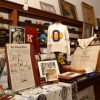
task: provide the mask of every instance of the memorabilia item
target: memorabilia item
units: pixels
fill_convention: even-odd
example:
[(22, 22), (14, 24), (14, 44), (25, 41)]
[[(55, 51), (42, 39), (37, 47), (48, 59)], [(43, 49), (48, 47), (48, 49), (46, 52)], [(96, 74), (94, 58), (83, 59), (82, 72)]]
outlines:
[(9, 35), (10, 43), (15, 44), (21, 44), (25, 43), (25, 28), (17, 26), (10, 26), (10, 34)]
[(80, 70), (85, 70), (85, 68), (91, 68), (94, 72), (96, 69), (97, 63), (99, 51), (100, 50), (100, 46), (87, 46), (89, 47), (82, 49), (84, 48), (78, 47), (77, 48), (72, 56), (72, 61), (70, 66), (69, 67), (73, 69)]
[[(40, 54), (41, 61), (42, 60), (47, 60), (48, 59), (48, 55), (46, 54)], [(52, 59), (56, 59), (56, 57), (54, 53), (51, 53), (49, 57), (49, 59), (54, 60)]]
[(9, 40), (9, 31), (6, 29), (0, 29), (0, 47), (4, 47), (7, 42), (8, 44)]
[(54, 13), (56, 13), (54, 6), (41, 1), (40, 0), (40, 5), (42, 10), (45, 11), (52, 13), (56, 14)]
[(46, 68), (44, 72), (46, 76), (46, 81), (48, 82), (53, 81), (57, 81), (58, 79), (58, 75), (56, 69), (57, 68)]
[(67, 64), (67, 59), (66, 61), (67, 55), (63, 53), (56, 53), (56, 56), (58, 63), (59, 66), (62, 66)]
[(70, 46), (69, 33), (67, 28), (68, 27), (62, 24), (58, 21), (59, 22), (55, 22), (54, 24), (49, 26), (48, 31), (47, 45), (48, 51), (48, 55), (52, 52), (58, 52), (67, 53), (67, 61), (70, 61), (71, 60), (70, 55)]
[(31, 44), (7, 44), (6, 48), (7, 58), (8, 69), (9, 73), (10, 87), (11, 88), (16, 91), (28, 88), (35, 86), (34, 73), (33, 74), (34, 70), (32, 69), (36, 66), (32, 67), (32, 59), (30, 55), (31, 55), (31, 49), (32, 49), (30, 45)]
[(56, 60), (48, 60), (46, 61), (39, 61), (38, 64), (40, 76), (41, 78), (46, 77), (45, 70), (48, 68), (54, 68), (54, 72), (56, 70), (57, 75), (60, 74), (57, 62)]
[(72, 79), (76, 77), (83, 75), (82, 74), (75, 72), (66, 72), (61, 74), (60, 73), (59, 78), (68, 79)]
[(82, 8), (83, 14), (84, 22), (91, 25), (96, 25), (96, 20), (95, 15), (94, 8), (86, 3), (82, 2)]
[(62, 15), (68, 18), (75, 19), (76, 19), (77, 21), (78, 17), (75, 5), (72, 4), (64, 0), (59, 0), (59, 3), (61, 14)]
[(40, 47), (39, 42), (38, 33), (37, 29), (32, 26), (26, 24), (25, 27), (25, 43), (28, 43), (33, 45), (34, 47), (35, 54), (40, 52)]

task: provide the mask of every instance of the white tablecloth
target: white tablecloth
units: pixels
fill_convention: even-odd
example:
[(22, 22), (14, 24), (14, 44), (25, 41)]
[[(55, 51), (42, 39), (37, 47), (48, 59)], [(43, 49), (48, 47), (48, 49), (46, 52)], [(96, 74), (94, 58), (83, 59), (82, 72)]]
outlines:
[[(15, 100), (37, 100), (37, 99), (40, 94), (44, 94), (46, 96), (47, 100), (72, 100), (72, 88), (71, 84), (59, 82), (58, 84), (54, 84), (42, 86), (42, 88), (38, 88), (26, 90), (22, 92), (22, 95), (15, 95)], [(63, 95), (62, 93), (62, 89), (64, 86), (67, 90), (66, 92), (65, 90), (65, 95), (63, 90)], [(43, 100), (42, 98), (41, 100)]]

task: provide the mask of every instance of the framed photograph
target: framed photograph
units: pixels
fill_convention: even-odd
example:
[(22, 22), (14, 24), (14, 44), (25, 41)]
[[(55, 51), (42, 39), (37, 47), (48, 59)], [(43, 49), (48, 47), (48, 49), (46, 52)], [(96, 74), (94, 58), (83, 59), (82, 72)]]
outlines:
[(75, 5), (72, 4), (68, 2), (63, 0), (59, 0), (59, 4), (61, 13), (61, 15), (66, 17), (69, 18), (73, 19), (78, 20), (78, 18), (77, 11)]
[(35, 62), (37, 62), (33, 60), (35, 60), (35, 55), (30, 55), (33, 53), (35, 52), (33, 52), (31, 53), (32, 48), (30, 44), (7, 44), (6, 47), (7, 63), (9, 79), (9, 88), (13, 89), (13, 90), (17, 91), (25, 89), (32, 87), (36, 85), (35, 82), (36, 80), (35, 75), (36, 73), (38, 77), (38, 74), (37, 74), (35, 69), (32, 69), (36, 67)]
[(52, 68), (47, 68), (45, 69), (46, 81), (48, 82), (53, 81), (57, 81), (58, 79), (58, 75), (56, 69), (51, 67)]
[(92, 33), (93, 28), (92, 25), (85, 23), (83, 25), (83, 35), (82, 33), (83, 36), (81, 37), (86, 38), (91, 38), (89, 37), (93, 36), (93, 31)]
[(16, 26), (10, 26), (10, 31), (9, 29), (10, 32), (9, 37), (10, 43), (15, 44), (21, 44), (25, 43), (25, 28)]
[(91, 25), (96, 25), (96, 20), (95, 15), (94, 8), (86, 3), (82, 2), (82, 10), (83, 14), (84, 22)]
[(40, 5), (42, 10), (47, 12), (54, 13), (55, 15), (56, 12), (54, 6), (41, 1), (40, 0)]
[(50, 68), (54, 68), (56, 71), (57, 75), (60, 74), (57, 62), (56, 60), (47, 60), (45, 61), (40, 61), (39, 60), (38, 65), (40, 76), (42, 78), (44, 78), (45, 77), (46, 79), (46, 74), (45, 73), (46, 69)]

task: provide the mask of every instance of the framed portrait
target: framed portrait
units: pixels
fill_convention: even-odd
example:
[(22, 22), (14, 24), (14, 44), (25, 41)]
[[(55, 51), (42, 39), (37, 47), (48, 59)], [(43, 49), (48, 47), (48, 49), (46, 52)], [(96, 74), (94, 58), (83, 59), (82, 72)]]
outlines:
[(58, 76), (58, 74), (60, 74), (57, 61), (55, 60), (47, 60), (43, 61), (39, 61), (38, 64), (39, 71), (41, 79), (42, 78), (46, 78), (46, 76), (45, 71), (49, 68), (54, 68)]
[(13, 90), (17, 91), (25, 89), (32, 87), (36, 85), (36, 81), (37, 81), (35, 76), (36, 74), (38, 78), (38, 74), (37, 74), (35, 69), (36, 67), (35, 55), (31, 55), (33, 54), (32, 53), (34, 54), (34, 52), (32, 52), (32, 47), (30, 44), (7, 44), (6, 47), (7, 63), (9, 79), (9, 88), (11, 88)]
[(93, 26), (89, 24), (85, 23), (83, 25), (83, 35), (82, 33), (83, 36), (81, 37), (86, 38), (91, 38), (89, 37), (93, 36), (93, 32), (92, 29), (93, 31)]
[(94, 8), (86, 3), (82, 2), (82, 10), (83, 14), (84, 22), (91, 25), (95, 25), (96, 24), (96, 20), (95, 15)]
[(9, 39), (10, 43), (15, 44), (21, 44), (25, 43), (25, 28), (17, 26), (10, 26), (9, 32), (10, 30), (9, 35)]
[(42, 10), (48, 12), (56, 14), (54, 13), (56, 13), (55, 8), (53, 5), (45, 3), (45, 2), (40, 1), (40, 5)]
[(61, 13), (61, 15), (66, 17), (69, 18), (73, 19), (78, 20), (77, 9), (76, 11), (76, 6), (64, 0), (59, 0), (59, 4)]

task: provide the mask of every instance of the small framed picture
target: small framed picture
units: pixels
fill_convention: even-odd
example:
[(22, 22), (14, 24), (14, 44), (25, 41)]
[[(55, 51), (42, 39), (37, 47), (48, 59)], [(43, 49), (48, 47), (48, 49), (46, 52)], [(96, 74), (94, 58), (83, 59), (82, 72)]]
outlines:
[(41, 1), (40, 0), (40, 5), (42, 10), (45, 11), (52, 13), (56, 13), (54, 6), (43, 2)]
[(82, 10), (83, 14), (84, 22), (91, 25), (95, 25), (96, 24), (96, 20), (95, 15), (94, 8), (86, 3), (82, 2)]
[(45, 61), (39, 61), (38, 64), (40, 76), (42, 78), (46, 78), (46, 73), (45, 73), (48, 68), (54, 68), (58, 76), (58, 74), (60, 74), (58, 66), (57, 60), (47, 60)]
[(46, 68), (45, 72), (46, 78), (47, 83), (48, 82), (53, 81), (57, 81), (58, 80), (58, 76), (57, 72), (55, 68), (51, 67), (52, 68)]
[(25, 43), (25, 28), (16, 26), (10, 26), (10, 32), (9, 36), (10, 40), (9, 38), (10, 42), (10, 43), (15, 44), (21, 44)]

